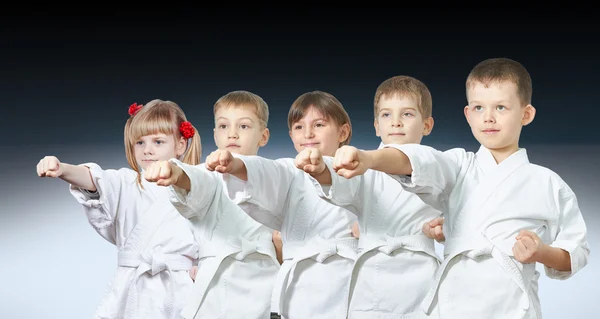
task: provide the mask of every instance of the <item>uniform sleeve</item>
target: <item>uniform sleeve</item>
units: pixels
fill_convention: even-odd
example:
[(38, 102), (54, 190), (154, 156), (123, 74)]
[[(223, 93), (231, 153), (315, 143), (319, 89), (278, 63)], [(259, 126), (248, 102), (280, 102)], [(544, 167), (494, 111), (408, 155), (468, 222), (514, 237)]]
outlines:
[(403, 145), (391, 144), (383, 146), (398, 149), (408, 157), (412, 167), (412, 171), (411, 175), (390, 175), (402, 184), (403, 188), (418, 195), (424, 202), (438, 210), (443, 211), (447, 210), (446, 204), (447, 200), (455, 185), (461, 170), (461, 166), (466, 156), (466, 152), (461, 149), (454, 149), (443, 152), (428, 146), (417, 144), (405, 144)]
[(248, 180), (243, 184), (243, 190), (244, 196), (238, 196), (236, 203), (251, 217), (258, 222), (270, 228), (277, 230), (281, 230), (282, 224), (286, 210), (286, 206), (292, 183), (296, 180), (295, 177), (302, 172), (293, 166), (293, 163), (288, 159), (284, 159), (272, 160), (263, 158), (259, 156), (246, 156), (235, 154), (233, 155), (242, 160), (246, 167)]
[(171, 194), (170, 200), (174, 207), (178, 210), (180, 214), (189, 219), (193, 217), (202, 218), (206, 215), (218, 192), (222, 191), (222, 180), (215, 174), (206, 170), (201, 164), (196, 166), (183, 163), (175, 158), (169, 161), (182, 169), (190, 179), (191, 187), (189, 192), (176, 186), (169, 186)]
[[(322, 188), (318, 189), (318, 193), (324, 195), (332, 204), (345, 208), (358, 216), (363, 209), (363, 195), (362, 193), (364, 181), (364, 175), (356, 176), (348, 179), (337, 174), (332, 168), (333, 158), (329, 157), (322, 157), (328, 170), (330, 171), (332, 182), (331, 186), (328, 192), (324, 192)], [(366, 174), (371, 172), (370, 170)]]
[(558, 225), (556, 225), (556, 236), (550, 246), (562, 249), (568, 252), (570, 256), (571, 266), (571, 271), (559, 271), (545, 266), (546, 275), (550, 278), (562, 280), (569, 278), (586, 266), (589, 258), (590, 250), (587, 238), (587, 229), (583, 217), (579, 208), (576, 196), (572, 191), (563, 181), (557, 199), (557, 206), (559, 210), (559, 214)]
[(125, 171), (117, 170), (102, 170), (100, 166), (94, 163), (87, 163), (81, 165), (88, 167), (94, 184), (97, 188), (97, 192), (91, 192), (73, 185), (69, 185), (70, 192), (74, 196), (78, 203), (83, 206), (89, 222), (94, 229), (103, 237), (111, 243), (116, 244), (116, 230), (115, 221), (122, 205), (119, 205), (119, 201), (120, 195), (123, 185)]

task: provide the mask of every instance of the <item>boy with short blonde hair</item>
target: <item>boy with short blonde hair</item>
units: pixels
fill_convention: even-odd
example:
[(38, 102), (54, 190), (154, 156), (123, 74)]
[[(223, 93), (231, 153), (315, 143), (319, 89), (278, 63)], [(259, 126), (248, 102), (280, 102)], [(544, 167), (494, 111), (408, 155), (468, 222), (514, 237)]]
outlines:
[(219, 98), (216, 102), (213, 107), (215, 118), (218, 111), (223, 108), (234, 107), (249, 107), (254, 111), (260, 122), (261, 128), (266, 129), (269, 118), (269, 108), (266, 102), (259, 96), (251, 92), (242, 90), (230, 92)]
[[(145, 178), (162, 186), (169, 186), (173, 204), (181, 214), (189, 219), (200, 247), (200, 254), (195, 282), (187, 307), (182, 312), (183, 318), (268, 318), (270, 314), (271, 297), (275, 280), (280, 268), (277, 256), (281, 254), (275, 247), (281, 248), (281, 240), (274, 246), (273, 239), (273, 230), (255, 221), (238, 206), (236, 198), (231, 199), (228, 195), (233, 194), (242, 186), (227, 182), (225, 177), (215, 172), (207, 171), (204, 165), (198, 166), (188, 165), (177, 160), (172, 160), (155, 163), (145, 171)], [(232, 91), (219, 98), (214, 107), (215, 126), (214, 131), (214, 140), (218, 148), (238, 154), (257, 155), (259, 148), (267, 144), (269, 138), (268, 121), (268, 107), (264, 100), (256, 94), (246, 91)], [(190, 178), (184, 173), (191, 170), (198, 172)], [(248, 296), (247, 291), (252, 291), (252, 297)]]
[[(420, 305), (433, 283), (441, 260), (435, 251), (434, 240), (423, 235), (422, 226), (442, 214), (423, 202), (417, 195), (403, 190), (401, 185), (388, 175), (374, 170), (369, 171), (363, 176), (347, 180), (326, 169), (326, 165), (331, 167), (331, 157), (323, 159), (317, 149), (304, 150), (296, 159), (296, 165), (310, 174), (325, 187), (320, 191), (333, 203), (348, 209), (357, 215), (360, 229), (359, 244), (360, 253), (353, 268), (351, 299), (348, 313), (350, 318), (419, 318), (424, 317)], [(423, 82), (408, 76), (396, 76), (383, 81), (376, 90), (374, 102), (375, 115), (374, 124), (377, 136), (381, 136), (382, 144), (397, 143), (420, 143), (423, 137), (430, 134), (434, 122), (431, 116), (432, 100), (430, 92)], [(398, 298), (397, 291), (409, 292)], [(332, 185), (326, 193), (326, 185)], [(437, 317), (437, 312), (430, 317)]]
[(385, 99), (389, 99), (395, 97), (405, 97), (413, 99), (415, 101), (419, 111), (424, 119), (430, 118), (432, 115), (432, 97), (430, 92), (426, 85), (421, 81), (409, 76), (394, 76), (381, 83), (376, 90), (374, 101), (375, 118), (377, 119), (380, 107), (380, 102)]
[(426, 202), (445, 213), (445, 259), (440, 269), (436, 282), (423, 305), (428, 312), (437, 299), (442, 318), (542, 318), (538, 290), (539, 273), (535, 269), (536, 262), (543, 263), (547, 277), (566, 280), (587, 265), (590, 250), (587, 240), (587, 230), (574, 193), (559, 175), (547, 168), (529, 163), (526, 151), (518, 145), (522, 127), (532, 122), (537, 111), (531, 104), (531, 78), (526, 69), (518, 62), (503, 58), (487, 59), (473, 68), (466, 81), (467, 105), (464, 112), (474, 136), (482, 145), (476, 153), (457, 148), (442, 152), (426, 146), (389, 144), (376, 151), (361, 151), (347, 146), (335, 159), (333, 165), (337, 173), (347, 178), (362, 174), (370, 168), (395, 175), (406, 189), (417, 194)]

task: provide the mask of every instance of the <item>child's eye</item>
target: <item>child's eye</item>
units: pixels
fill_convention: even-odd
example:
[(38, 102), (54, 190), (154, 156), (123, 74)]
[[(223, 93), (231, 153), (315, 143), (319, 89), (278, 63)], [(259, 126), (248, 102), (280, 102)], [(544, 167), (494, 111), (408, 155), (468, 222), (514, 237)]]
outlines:
[(302, 127), (301, 125), (298, 125), (294, 126), (294, 128), (295, 130), (299, 130), (303, 128)]
[(390, 113), (385, 113), (381, 114), (381, 117), (389, 117), (390, 115)]
[(249, 127), (249, 125), (242, 124), (241, 126), (240, 124), (240, 128), (244, 129), (248, 129)]
[(221, 129), (226, 129), (227, 127), (227, 125), (222, 124), (217, 127)]
[(506, 107), (502, 105), (498, 105), (497, 108), (497, 110), (501, 111), (505, 109), (506, 109)]
[(407, 112), (402, 115), (406, 116), (410, 117), (414, 115), (413, 114), (408, 112)]
[(157, 139), (156, 144), (160, 144), (159, 145), (164, 143), (164, 141), (158, 140)]
[(316, 123), (315, 126), (318, 127), (322, 127), (325, 125), (322, 123)]
[(142, 141), (138, 141), (137, 140), (136, 145), (141, 145), (144, 143)]
[(479, 111), (480, 111), (484, 108), (482, 106), (478, 105), (474, 107), (474, 110)]

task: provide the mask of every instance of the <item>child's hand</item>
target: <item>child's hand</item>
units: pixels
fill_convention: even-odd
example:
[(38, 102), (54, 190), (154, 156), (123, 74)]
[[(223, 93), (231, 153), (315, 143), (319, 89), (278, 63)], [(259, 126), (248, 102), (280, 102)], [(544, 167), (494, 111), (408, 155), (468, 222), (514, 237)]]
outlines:
[(354, 147), (345, 145), (338, 149), (336, 152), (333, 163), (333, 168), (337, 173), (339, 175), (344, 177), (348, 179), (358, 175), (364, 174), (369, 167), (369, 157), (363, 152)]
[(443, 233), (443, 228), (444, 218), (439, 217), (423, 224), (422, 230), (425, 235), (429, 238), (435, 239), (438, 242), (442, 242), (446, 239)]
[(157, 185), (162, 186), (168, 186), (175, 185), (179, 179), (184, 173), (182, 169), (176, 165), (168, 161), (158, 161), (153, 163), (145, 170), (144, 177), (147, 181), (152, 182), (156, 182)]
[(37, 165), (37, 172), (38, 176), (43, 177), (49, 177), (56, 178), (60, 177), (63, 173), (60, 163), (57, 157), (53, 156), (46, 156), (41, 159)]
[(194, 266), (190, 269), (189, 274), (190, 276), (193, 281), (195, 282), (195, 280), (197, 273), (197, 266)]
[(326, 168), (324, 161), (320, 152), (317, 148), (306, 148), (297, 155), (294, 162), (296, 167), (302, 170), (311, 175), (318, 175), (322, 173)]
[(538, 261), (541, 253), (545, 245), (536, 233), (526, 230), (521, 230), (516, 237), (516, 242), (512, 248), (513, 254), (516, 260), (522, 263), (533, 263)]
[(359, 224), (357, 220), (352, 226), (352, 236), (358, 239), (360, 237), (360, 233)]
[(207, 157), (205, 161), (206, 168), (210, 171), (216, 171), (222, 173), (229, 173), (233, 168), (232, 161), (233, 163), (233, 155), (227, 150), (216, 150)]

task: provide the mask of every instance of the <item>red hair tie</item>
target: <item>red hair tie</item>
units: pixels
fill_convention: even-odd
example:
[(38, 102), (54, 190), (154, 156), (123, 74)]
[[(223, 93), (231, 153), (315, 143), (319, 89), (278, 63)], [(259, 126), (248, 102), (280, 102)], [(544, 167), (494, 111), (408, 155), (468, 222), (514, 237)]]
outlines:
[(185, 121), (181, 123), (179, 128), (180, 132), (184, 138), (188, 139), (194, 136), (195, 130), (191, 123), (189, 121)]
[(134, 103), (130, 105), (129, 110), (128, 112), (130, 116), (134, 116), (143, 106), (144, 105), (139, 105), (136, 103)]

